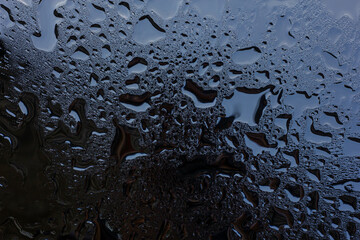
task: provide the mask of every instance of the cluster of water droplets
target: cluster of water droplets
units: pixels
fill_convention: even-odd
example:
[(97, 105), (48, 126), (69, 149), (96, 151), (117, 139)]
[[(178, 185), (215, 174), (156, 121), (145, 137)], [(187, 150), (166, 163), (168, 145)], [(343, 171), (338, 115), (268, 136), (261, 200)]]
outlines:
[[(360, 58), (357, 0), (346, 0), (343, 5), (334, 1), (299, 1), (175, 0), (92, 1), (58, 0), (8, 0), (0, 3), (1, 74), (0, 117), (0, 197), (0, 232), (5, 239), (23, 235), (28, 238), (51, 239), (118, 239), (154, 238), (163, 239), (201, 239), (211, 236), (216, 239), (356, 239), (359, 234), (360, 218), (358, 207), (360, 187), (360, 173), (358, 163), (360, 155), (359, 84), (358, 74)], [(14, 199), (21, 195), (25, 199)]]

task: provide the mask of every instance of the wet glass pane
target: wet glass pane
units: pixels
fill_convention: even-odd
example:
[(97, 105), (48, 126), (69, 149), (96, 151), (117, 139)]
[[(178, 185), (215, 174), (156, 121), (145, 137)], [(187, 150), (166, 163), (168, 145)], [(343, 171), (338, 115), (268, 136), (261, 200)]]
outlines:
[(266, 0), (0, 0), (0, 239), (28, 239), (55, 240), (90, 239), (101, 240), (136, 239), (360, 239), (360, 213), (358, 208), (360, 193), (360, 37), (360, 1), (356, 0)]

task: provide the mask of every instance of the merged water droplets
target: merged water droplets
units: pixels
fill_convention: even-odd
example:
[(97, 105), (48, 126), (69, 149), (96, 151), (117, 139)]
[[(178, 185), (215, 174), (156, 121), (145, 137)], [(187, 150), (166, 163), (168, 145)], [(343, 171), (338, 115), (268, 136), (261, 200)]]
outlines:
[(360, 62), (358, 45), (359, 25), (356, 1), (348, 0), (343, 3), (303, 1), (169, 0), (125, 1), (51, 1), (6, 0), (0, 3), (0, 221), (0, 238), (62, 239), (229, 239), (357, 239), (360, 233), (358, 206), (360, 184), (358, 162), (360, 156), (359, 91), (358, 71)]
[(226, 96), (221, 105), (224, 105), (226, 117), (234, 117), (234, 122), (238, 121), (239, 122), (245, 123), (250, 126), (254, 126), (258, 124), (262, 115), (263, 111), (267, 104), (267, 99), (270, 93), (270, 88), (273, 88), (273, 86), (267, 86), (267, 87), (259, 89), (237, 88), (231, 96), (227, 98)]
[(62, 15), (57, 14), (56, 9), (66, 4), (66, 0), (59, 1), (53, 0), (43, 0), (37, 7), (37, 12), (38, 12), (37, 16), (38, 20), (37, 20), (40, 31), (34, 33), (31, 37), (33, 43), (35, 47), (41, 50), (49, 52), (53, 51), (56, 46), (57, 42), (57, 35), (56, 37), (57, 32), (56, 27), (61, 21)]

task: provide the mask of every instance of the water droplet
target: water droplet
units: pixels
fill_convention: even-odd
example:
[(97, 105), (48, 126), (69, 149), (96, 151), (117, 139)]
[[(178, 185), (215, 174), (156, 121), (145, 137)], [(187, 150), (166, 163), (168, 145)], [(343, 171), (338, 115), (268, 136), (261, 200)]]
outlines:
[(83, 47), (82, 46), (78, 47), (75, 51), (74, 54), (71, 55), (72, 58), (79, 60), (85, 61), (89, 59), (89, 55), (90, 55), (88, 51)]
[(57, 42), (57, 38), (55, 34), (55, 26), (61, 22), (61, 19), (54, 15), (54, 11), (61, 6), (66, 4), (67, 0), (59, 0), (61, 1), (53, 0), (44, 0), (40, 2), (38, 8), (38, 12), (37, 16), (38, 20), (38, 24), (40, 29), (39, 33), (31, 36), (32, 41), (34, 45), (37, 49), (42, 50), (48, 52), (53, 51), (56, 46)]
[(229, 117), (233, 116), (235, 117), (234, 121), (245, 123), (251, 126), (257, 125), (262, 115), (262, 113), (267, 103), (266, 99), (270, 90), (268, 89), (271, 87), (265, 87), (267, 88), (259, 89), (237, 88), (233, 95), (228, 98), (229, 99), (225, 98), (222, 103), (225, 109), (226, 116)]
[(259, 60), (261, 56), (261, 50), (257, 47), (247, 47), (249, 48), (244, 48), (240, 49), (232, 54), (231, 58), (232, 60), (235, 64), (244, 65), (252, 64)]
[(165, 38), (165, 30), (155, 23), (155, 22), (150, 16), (146, 15), (146, 16), (141, 17), (137, 23), (134, 28), (133, 37), (134, 41), (135, 41), (140, 44), (146, 45), (151, 43), (156, 42), (164, 38)]
[(181, 5), (183, 1), (184, 0), (150, 0), (147, 5), (147, 7), (149, 11), (153, 11), (159, 16), (165, 20), (168, 20), (175, 17), (177, 14), (178, 10)]

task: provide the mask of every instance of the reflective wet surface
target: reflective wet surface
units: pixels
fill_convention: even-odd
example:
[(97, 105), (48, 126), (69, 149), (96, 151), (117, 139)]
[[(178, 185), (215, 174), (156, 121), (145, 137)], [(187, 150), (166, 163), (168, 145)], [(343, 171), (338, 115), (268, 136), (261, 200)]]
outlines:
[(360, 239), (360, 213), (357, 207), (360, 196), (360, 115), (359, 80), (360, 52), (359, 3), (355, 0), (334, 1), (258, 0), (127, 0), (88, 1), (76, 0), (0, 0), (0, 239), (273, 239)]

